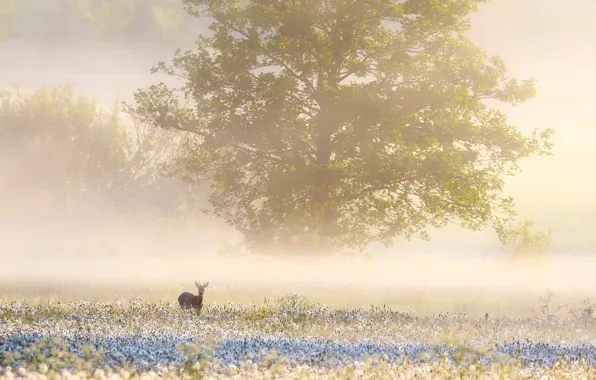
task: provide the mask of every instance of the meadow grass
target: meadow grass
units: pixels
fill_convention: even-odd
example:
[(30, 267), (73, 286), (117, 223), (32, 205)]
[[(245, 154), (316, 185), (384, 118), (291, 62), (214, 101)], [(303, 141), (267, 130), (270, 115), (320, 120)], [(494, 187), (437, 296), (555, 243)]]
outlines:
[[(549, 295), (548, 290), (541, 291), (509, 292), (496, 290), (451, 288), (439, 289), (422, 289), (368, 288), (364, 286), (322, 286), (299, 284), (260, 285), (241, 283), (221, 283), (210, 285), (206, 292), (205, 300), (206, 304), (223, 304), (232, 302), (238, 304), (259, 304), (283, 294), (296, 294), (307, 297), (310, 301), (336, 308), (349, 307), (385, 307), (424, 316), (445, 313), (462, 313), (472, 317), (479, 317), (487, 314), (499, 317), (510, 317), (539, 316), (543, 314), (544, 299)], [(174, 301), (182, 291), (197, 292), (191, 284), (185, 288), (168, 285), (157, 285), (122, 283), (117, 282), (100, 284), (69, 281), (47, 281), (42, 283), (33, 281), (0, 281), (0, 299), (6, 302), (25, 299), (52, 299), (56, 301), (97, 301), (110, 302), (140, 299), (151, 302)], [(584, 294), (555, 293), (550, 296), (551, 313), (560, 307), (559, 313), (582, 307), (587, 298)]]
[(134, 285), (63, 283), (5, 283), (1, 285), (0, 318), (0, 378), (314, 378), (345, 379), (360, 378), (383, 379), (436, 378), (577, 378), (596, 378), (596, 321), (590, 300), (582, 304), (570, 297), (494, 294), (467, 292), (384, 292), (362, 289), (299, 288), (308, 296), (293, 294), (285, 287), (274, 289), (243, 284), (223, 284), (207, 290), (205, 307), (201, 315), (180, 310), (175, 300), (181, 289), (156, 285), (152, 287)]

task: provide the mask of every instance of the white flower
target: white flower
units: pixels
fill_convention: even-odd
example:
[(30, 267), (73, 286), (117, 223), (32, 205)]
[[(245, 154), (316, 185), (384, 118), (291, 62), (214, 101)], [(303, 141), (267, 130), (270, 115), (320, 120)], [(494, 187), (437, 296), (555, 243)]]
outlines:
[(96, 369), (93, 374), (93, 377), (98, 380), (101, 380), (106, 379), (105, 372), (102, 370), (104, 369)]
[(43, 374), (45, 374), (47, 373), (49, 368), (48, 368), (47, 364), (43, 363), (39, 365), (39, 372)]

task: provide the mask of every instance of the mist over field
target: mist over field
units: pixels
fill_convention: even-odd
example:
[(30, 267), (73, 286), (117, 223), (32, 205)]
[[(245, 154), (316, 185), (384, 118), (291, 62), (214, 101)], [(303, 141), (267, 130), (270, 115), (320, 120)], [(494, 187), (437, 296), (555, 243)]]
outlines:
[[(169, 197), (167, 191), (153, 198), (138, 198), (147, 205), (128, 212), (114, 209), (101, 192), (71, 207), (68, 213), (34, 183), (40, 176), (51, 175), (36, 163), (26, 167), (26, 175), (12, 174), (0, 184), (0, 230), (2, 235), (0, 281), (9, 288), (24, 288), (27, 282), (51, 287), (58, 283), (147, 285), (164, 286), (161, 296), (173, 299), (180, 288), (192, 290), (194, 279), (212, 281), (214, 293), (219, 284), (265, 285), (272, 290), (283, 285), (299, 293), (307, 293), (314, 286), (330, 289), (361, 289), (381, 291), (436, 291), (449, 289), (493, 293), (527, 293), (536, 297), (549, 290), (570, 295), (595, 295), (596, 280), (590, 273), (596, 262), (592, 255), (596, 242), (592, 231), (596, 224), (593, 168), (596, 158), (592, 148), (595, 142), (596, 93), (592, 84), (596, 79), (593, 68), (596, 58), (589, 35), (594, 26), (585, 18), (593, 9), (593, 2), (577, 0), (562, 14), (555, 5), (538, 1), (495, 0), (480, 6), (479, 12), (473, 15), (472, 40), (491, 54), (500, 54), (513, 76), (537, 78), (537, 97), (517, 107), (503, 107), (511, 122), (527, 134), (534, 128), (554, 127), (554, 156), (525, 158), (521, 163), (523, 173), (507, 181), (506, 193), (514, 197), (520, 215), (534, 219), (538, 228), (555, 230), (548, 259), (510, 263), (498, 257), (499, 244), (494, 231), (469, 232), (454, 225), (431, 231), (431, 243), (397, 238), (393, 247), (385, 248), (380, 244), (369, 247), (373, 259), (361, 257), (283, 262), (274, 259), (225, 256), (226, 243), (237, 244), (240, 236), (222, 221), (195, 211), (181, 216), (165, 217), (148, 210)], [(176, 83), (175, 79), (148, 72), (160, 60), (169, 61), (175, 49), (192, 47), (192, 38), (187, 37), (158, 45), (149, 45), (138, 42), (75, 44), (57, 39), (42, 43), (26, 38), (14, 38), (0, 42), (0, 86), (6, 89), (17, 83), (23, 92), (32, 92), (40, 87), (73, 83), (75, 93), (97, 99), (99, 105), (108, 109), (121, 100), (131, 102), (134, 91), (162, 81)], [(4, 154), (0, 166), (8, 174), (18, 157)], [(181, 180), (171, 179), (167, 183), (179, 192), (186, 187)], [(206, 26), (196, 19), (195, 31), (207, 31)], [(190, 190), (206, 200), (205, 188)], [(123, 123), (132, 123), (122, 114)]]
[(595, 0), (544, 1), (537, 0), (0, 0), (0, 380), (19, 378), (50, 379), (274, 378), (295, 379), (596, 378), (596, 175), (596, 99)]

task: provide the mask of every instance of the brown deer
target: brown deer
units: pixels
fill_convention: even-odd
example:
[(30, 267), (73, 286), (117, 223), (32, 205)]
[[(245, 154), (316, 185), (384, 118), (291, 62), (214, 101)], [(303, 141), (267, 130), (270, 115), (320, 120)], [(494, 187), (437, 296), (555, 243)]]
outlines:
[(194, 295), (188, 292), (184, 292), (178, 297), (178, 301), (182, 309), (194, 309), (200, 313), (203, 306), (203, 297), (205, 290), (209, 285), (209, 281), (203, 284), (201, 284), (196, 281), (195, 280), (195, 284), (198, 289), (198, 295)]

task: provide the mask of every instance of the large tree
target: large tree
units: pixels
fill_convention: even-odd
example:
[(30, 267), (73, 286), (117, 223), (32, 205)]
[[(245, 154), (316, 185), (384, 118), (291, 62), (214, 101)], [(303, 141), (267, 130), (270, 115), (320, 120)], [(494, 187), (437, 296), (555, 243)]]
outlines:
[(330, 251), (346, 247), (361, 247), (379, 241), (388, 244), (397, 236), (428, 238), (427, 228), (454, 222), (472, 230), (494, 225), (513, 215), (513, 200), (503, 195), (503, 176), (517, 173), (519, 159), (532, 154), (550, 154), (552, 130), (537, 131), (527, 137), (507, 122), (505, 114), (487, 105), (489, 99), (516, 105), (536, 95), (534, 80), (508, 78), (503, 60), (496, 56), (489, 56), (464, 36), (471, 26), (468, 16), (482, 0), (183, 0), (186, 10), (193, 16), (210, 20), (211, 35), (198, 37), (196, 51), (177, 51), (171, 64), (160, 62), (154, 69), (183, 79), (184, 85), (177, 89), (161, 83), (137, 92), (133, 112), (145, 121), (162, 128), (179, 130), (196, 136), (179, 162), (188, 180), (209, 178), (212, 182), (211, 211), (241, 232), (252, 249), (263, 252), (293, 247), (299, 249), (318, 247)]

